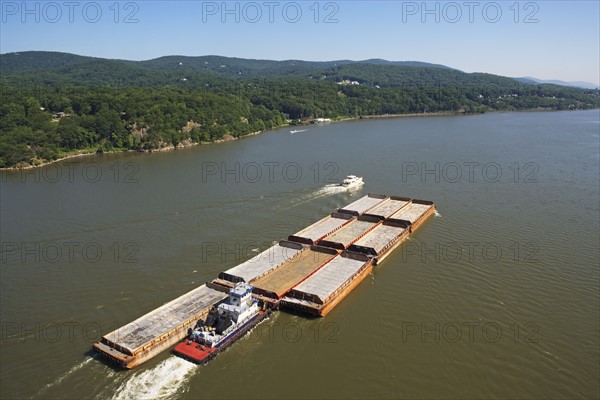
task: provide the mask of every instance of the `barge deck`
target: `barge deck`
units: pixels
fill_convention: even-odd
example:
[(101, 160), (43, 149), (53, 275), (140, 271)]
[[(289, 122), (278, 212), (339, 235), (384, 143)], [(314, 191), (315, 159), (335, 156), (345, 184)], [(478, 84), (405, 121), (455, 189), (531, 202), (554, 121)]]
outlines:
[(390, 219), (402, 220), (409, 223), (411, 232), (417, 229), (425, 219), (435, 212), (435, 205), (433, 202), (424, 200), (412, 200), (411, 203), (401, 209), (392, 215)]
[(389, 196), (379, 194), (375, 194), (369, 193), (369, 194), (342, 208), (338, 209), (338, 213), (343, 213), (355, 216), (359, 216), (386, 200)]
[(339, 230), (327, 236), (318, 242), (319, 245), (340, 250), (344, 250), (354, 242), (359, 239), (380, 224), (381, 220), (376, 217), (366, 216), (362, 216), (354, 220)]
[(390, 196), (389, 198), (385, 200), (368, 210), (364, 215), (374, 216), (384, 220), (388, 218), (411, 203), (412, 200), (410, 198), (394, 196)]
[(302, 230), (293, 235), (289, 236), (288, 240), (311, 245), (315, 244), (320, 240), (348, 224), (354, 219), (352, 215), (341, 213), (332, 213), (332, 214)]

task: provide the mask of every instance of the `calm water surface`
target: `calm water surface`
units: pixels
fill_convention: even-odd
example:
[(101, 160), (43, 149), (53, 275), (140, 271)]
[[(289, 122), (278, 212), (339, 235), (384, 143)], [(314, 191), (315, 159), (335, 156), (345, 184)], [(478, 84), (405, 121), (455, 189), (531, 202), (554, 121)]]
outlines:
[[(15, 398), (337, 398), (534, 399), (545, 398), (599, 398), (599, 195), (600, 113), (596, 110), (581, 112), (529, 113), (499, 113), (480, 116), (421, 118), (348, 122), (311, 128), (293, 135), (285, 128), (235, 142), (159, 154), (123, 154), (78, 158), (33, 171), (0, 174), (1, 290), (1, 398)], [(306, 319), (280, 312), (205, 367), (197, 367), (166, 352), (133, 371), (116, 371), (90, 356), (89, 346), (101, 336), (189, 290), (369, 191), (436, 201), (439, 214), (429, 220), (324, 319)], [(363, 176), (367, 184), (355, 191), (340, 190), (333, 185), (349, 173)]]

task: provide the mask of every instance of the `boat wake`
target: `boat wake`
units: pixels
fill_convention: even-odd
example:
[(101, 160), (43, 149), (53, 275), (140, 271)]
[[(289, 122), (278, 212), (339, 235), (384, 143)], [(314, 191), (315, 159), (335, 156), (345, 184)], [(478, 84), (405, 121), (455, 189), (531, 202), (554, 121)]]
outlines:
[(330, 184), (323, 187), (298, 197), (292, 201), (291, 207), (296, 207), (303, 204), (308, 202), (319, 198), (346, 192), (348, 190), (344, 187), (340, 186), (336, 184)]
[(441, 217), (441, 214), (436, 210), (435, 209), (434, 216), (437, 217)]
[(71, 368), (53, 382), (48, 384), (41, 389), (33, 398), (40, 396), (44, 392), (49, 389), (61, 383), (63, 380), (77, 371), (93, 360), (93, 357), (89, 357), (84, 360)]
[(335, 194), (347, 192), (348, 188), (341, 186), (337, 184), (329, 184), (313, 192), (315, 197), (315, 198), (322, 197)]
[(183, 386), (189, 379), (197, 366), (190, 362), (176, 356), (172, 356), (151, 369), (135, 373), (119, 386), (113, 398), (114, 400), (135, 399), (166, 399), (178, 397), (181, 393)]

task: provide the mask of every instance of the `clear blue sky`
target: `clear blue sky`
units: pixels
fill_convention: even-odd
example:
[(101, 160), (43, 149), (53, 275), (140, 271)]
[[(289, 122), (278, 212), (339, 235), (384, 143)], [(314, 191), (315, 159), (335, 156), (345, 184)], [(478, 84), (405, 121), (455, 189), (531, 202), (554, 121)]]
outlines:
[(248, 58), (321, 60), (382, 58), (390, 60), (415, 60), (443, 64), (469, 72), (486, 72), (508, 76), (531, 76), (539, 78), (600, 83), (600, 1), (458, 1), (454, 2), (390, 1), (258, 1), (254, 2), (190, 1), (134, 1), (130, 2), (65, 0), (29, 2), (0, 0), (0, 49), (2, 53), (29, 50), (54, 50), (92, 56), (138, 60), (168, 55), (206, 55), (210, 54)]

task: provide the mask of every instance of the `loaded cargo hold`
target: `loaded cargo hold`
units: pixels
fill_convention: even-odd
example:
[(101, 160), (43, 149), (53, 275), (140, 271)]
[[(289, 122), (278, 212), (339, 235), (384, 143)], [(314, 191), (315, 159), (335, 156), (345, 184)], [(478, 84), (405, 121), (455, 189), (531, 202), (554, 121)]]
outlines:
[(324, 316), (356, 286), (363, 279), (368, 275), (372, 268), (371, 261), (368, 257), (362, 254), (345, 252), (331, 260), (312, 275), (292, 289), (281, 301), (283, 307), (294, 309), (316, 315)]
[(276, 300), (281, 298), (286, 293), (294, 286), (309, 276), (327, 262), (337, 255), (337, 251), (327, 248), (319, 246), (310, 246), (300, 253), (298, 257), (289, 260), (268, 274), (252, 282), (254, 288), (254, 292)]

